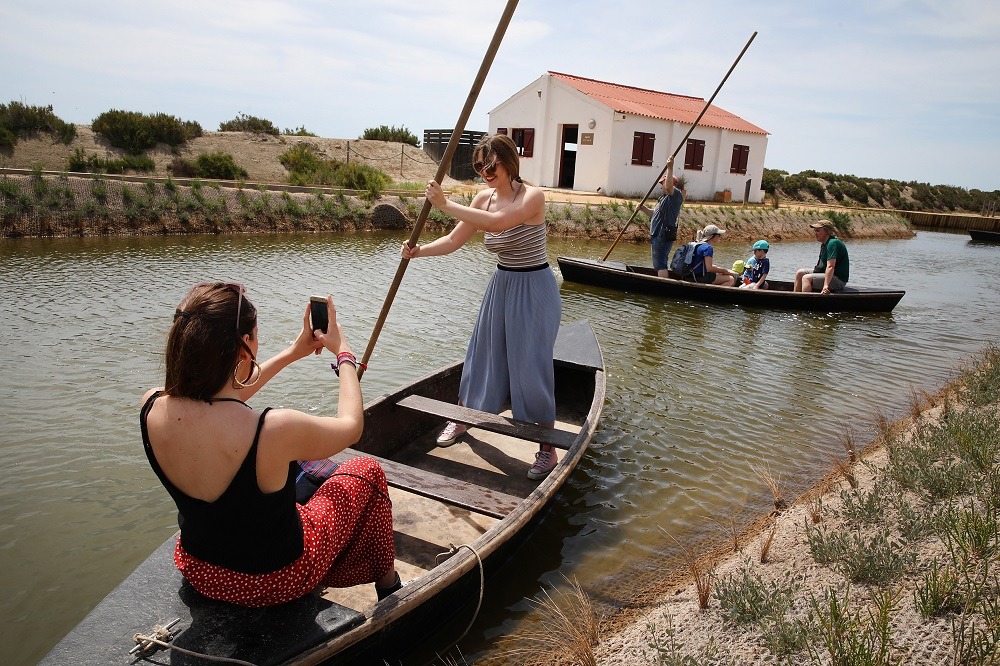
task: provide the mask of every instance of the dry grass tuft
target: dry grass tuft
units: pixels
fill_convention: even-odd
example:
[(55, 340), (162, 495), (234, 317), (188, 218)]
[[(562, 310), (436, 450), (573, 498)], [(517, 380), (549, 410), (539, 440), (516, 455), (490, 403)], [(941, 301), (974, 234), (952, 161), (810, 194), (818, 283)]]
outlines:
[(569, 585), (568, 589), (543, 590), (542, 594), (529, 600), (537, 616), (530, 626), (504, 637), (498, 642), (499, 656), (513, 663), (542, 663), (544, 654), (551, 663), (570, 663), (585, 666), (596, 666), (595, 648), (599, 641), (598, 622), (592, 603), (576, 579), (565, 579)]
[(780, 480), (780, 474), (776, 479), (766, 464), (758, 465), (750, 463), (751, 470), (765, 483), (772, 493), (774, 506), (776, 510), (780, 511), (785, 509), (789, 505), (783, 496), (783, 491)]
[(915, 422), (919, 420), (926, 410), (934, 406), (935, 402), (935, 397), (921, 387), (911, 387), (910, 398), (910, 417)]
[(683, 554), (683, 558), (695, 583), (699, 602), (699, 609), (704, 610), (708, 608), (711, 595), (711, 585), (714, 569), (714, 561), (709, 560), (706, 562), (699, 558), (691, 548), (683, 545), (661, 527), (659, 527), (660, 531), (671, 538), (680, 548)]
[(873, 428), (875, 440), (884, 443), (888, 442), (891, 438), (895, 427), (894, 422), (889, 413), (881, 407), (877, 405), (871, 405), (869, 409), (869, 415)]
[(842, 428), (840, 439), (841, 444), (848, 456), (848, 460), (852, 464), (858, 461), (858, 454), (854, 430), (849, 424), (845, 424)]
[(839, 458), (834, 458), (834, 466), (837, 472), (843, 476), (847, 480), (851, 487), (855, 489), (858, 488), (858, 482), (853, 470), (853, 466)]
[(821, 495), (810, 499), (808, 503), (808, 511), (810, 519), (814, 524), (822, 521), (823, 517), (822, 515), (823, 511), (822, 499)]
[(759, 560), (762, 564), (768, 562), (769, 551), (778, 528), (777, 521), (774, 521), (768, 534), (764, 541), (762, 542), (760, 550), (760, 556)]

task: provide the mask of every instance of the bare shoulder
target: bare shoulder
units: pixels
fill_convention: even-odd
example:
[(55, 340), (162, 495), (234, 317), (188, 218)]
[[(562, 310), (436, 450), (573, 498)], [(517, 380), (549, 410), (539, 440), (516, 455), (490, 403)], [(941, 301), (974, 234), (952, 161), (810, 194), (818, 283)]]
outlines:
[(144, 393), (139, 404), (140, 408), (144, 406), (151, 396), (157, 392), (161, 392), (164, 390), (163, 387), (157, 387), (151, 389)]
[(478, 192), (473, 199), (471, 206), (473, 208), (484, 209), (496, 190), (492, 188), (486, 188)]
[(546, 201), (544, 192), (541, 188), (526, 185), (522, 206), (529, 212), (533, 219), (529, 223), (534, 224), (538, 224), (544, 221), (544, 212)]

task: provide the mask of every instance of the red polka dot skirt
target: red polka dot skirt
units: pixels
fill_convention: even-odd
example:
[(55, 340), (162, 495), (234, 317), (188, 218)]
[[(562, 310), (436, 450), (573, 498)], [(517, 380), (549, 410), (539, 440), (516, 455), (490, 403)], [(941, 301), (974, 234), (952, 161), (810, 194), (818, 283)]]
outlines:
[(320, 585), (328, 587), (346, 587), (373, 582), (385, 575), (393, 566), (395, 556), (391, 507), (384, 473), (378, 463), (370, 458), (359, 457), (344, 463), (316, 492), (305, 506), (298, 506), (304, 537), (304, 551), (296, 561), (276, 571), (264, 574), (241, 573), (202, 561), (186, 553), (178, 539), (174, 555), (175, 564), (186, 580), (198, 591), (209, 598), (252, 607), (276, 605), (302, 597)]

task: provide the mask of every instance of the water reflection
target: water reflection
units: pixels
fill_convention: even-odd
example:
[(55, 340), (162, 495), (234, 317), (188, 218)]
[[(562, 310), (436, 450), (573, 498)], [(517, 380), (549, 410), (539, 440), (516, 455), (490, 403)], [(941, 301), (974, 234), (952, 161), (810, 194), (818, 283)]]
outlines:
[[(770, 506), (770, 496), (750, 464), (766, 464), (795, 493), (827, 470), (845, 424), (862, 426), (873, 405), (900, 412), (914, 384), (932, 389), (950, 377), (956, 361), (995, 337), (999, 295), (974, 277), (993, 272), (996, 252), (950, 234), (922, 233), (915, 240), (849, 242), (856, 283), (907, 288), (907, 295), (891, 315), (801, 314), (672, 301), (567, 283), (561, 284), (565, 321), (590, 318), (602, 344), (610, 380), (604, 417), (589, 454), (529, 541), (488, 587), (483, 610), (462, 650), (473, 655), (518, 623), (541, 582), (560, 583), (562, 574), (576, 576), (597, 601), (613, 606), (631, 600), (645, 581), (656, 578), (678, 542), (727, 531), (732, 518), (747, 519)], [(159, 382), (169, 314), (191, 284), (209, 278), (242, 280), (260, 310), (264, 354), (278, 350), (295, 335), (308, 294), (332, 292), (354, 348), (363, 350), (397, 265), (403, 234), (0, 240), (0, 373), (0, 409), (8, 418), (0, 437), (0, 590), (0, 618), (7, 626), (0, 649), (10, 663), (32, 663), (175, 529), (173, 506), (149, 469), (139, 447), (136, 404), (142, 389)], [(481, 248), (471, 247), (433, 262), (411, 262), (364, 379), (365, 398), (373, 398), (462, 355), (493, 263)], [(337, 399), (322, 359), (306, 359), (288, 368), (255, 399), (255, 404), (329, 411)], [(784, 279), (815, 260), (815, 243), (773, 243), (771, 254), (774, 276)], [(551, 242), (552, 253), (599, 258), (607, 245), (576, 240)], [(475, 607), (472, 600), (427, 649), (437, 648), (461, 631)], [(618, 246), (615, 259), (643, 263), (649, 256), (645, 246)], [(744, 246), (717, 247), (722, 265), (744, 254)], [(899, 284), (901, 264), (921, 267)]]

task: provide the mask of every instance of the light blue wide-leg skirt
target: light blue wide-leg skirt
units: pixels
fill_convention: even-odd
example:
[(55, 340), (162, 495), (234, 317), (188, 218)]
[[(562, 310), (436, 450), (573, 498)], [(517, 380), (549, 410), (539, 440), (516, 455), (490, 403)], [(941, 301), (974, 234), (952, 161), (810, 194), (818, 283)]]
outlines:
[(460, 385), (460, 398), (463, 405), (485, 412), (499, 413), (509, 399), (514, 419), (528, 422), (549, 423), (555, 420), (553, 352), (561, 317), (561, 300), (553, 271), (547, 267), (540, 270), (524, 272), (497, 269), (488, 284), (467, 352)]

